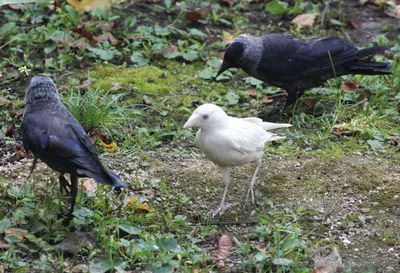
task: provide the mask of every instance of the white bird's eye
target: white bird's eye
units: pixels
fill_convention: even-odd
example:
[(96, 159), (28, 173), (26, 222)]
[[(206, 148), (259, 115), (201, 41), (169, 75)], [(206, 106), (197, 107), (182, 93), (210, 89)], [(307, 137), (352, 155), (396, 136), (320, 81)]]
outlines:
[(208, 119), (209, 115), (206, 114), (204, 115), (203, 116), (204, 119)]

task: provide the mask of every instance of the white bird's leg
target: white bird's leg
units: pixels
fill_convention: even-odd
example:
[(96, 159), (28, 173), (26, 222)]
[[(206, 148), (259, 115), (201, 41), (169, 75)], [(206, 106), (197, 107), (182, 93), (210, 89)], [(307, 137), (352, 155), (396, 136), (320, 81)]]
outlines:
[(245, 205), (247, 202), (251, 191), (252, 199), (253, 206), (255, 203), (254, 186), (256, 182), (258, 172), (259, 172), (261, 165), (261, 161), (258, 161), (255, 170), (250, 183), (246, 188), (244, 192), (243, 191), (242, 199), (245, 195), (246, 197), (244, 203)]
[(219, 214), (219, 215), (223, 215), (226, 211), (232, 207), (232, 205), (230, 204), (226, 205), (225, 202), (226, 197), (228, 188), (230, 184), (231, 180), (230, 173), (230, 168), (220, 167), (223, 176), (223, 180), (225, 185), (223, 196), (220, 205), (217, 209), (210, 211), (210, 214), (214, 217)]

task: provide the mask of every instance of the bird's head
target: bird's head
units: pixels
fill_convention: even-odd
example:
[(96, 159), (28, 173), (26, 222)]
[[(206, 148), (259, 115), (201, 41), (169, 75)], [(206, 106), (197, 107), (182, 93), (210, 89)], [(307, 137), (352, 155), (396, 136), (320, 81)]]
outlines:
[(216, 77), (217, 77), (225, 71), (231, 68), (240, 67), (240, 63), (245, 49), (245, 44), (237, 39), (235, 39), (226, 49), (224, 55), (224, 59), (220, 69), (218, 72)]
[(202, 129), (215, 128), (219, 128), (222, 124), (227, 116), (225, 112), (219, 107), (213, 104), (203, 104), (196, 109), (189, 118), (183, 127), (184, 129), (198, 127)]
[(37, 76), (33, 77), (29, 85), (28, 90), (26, 94), (26, 104), (31, 104), (39, 101), (43, 102), (44, 101), (59, 100), (58, 90), (57, 89), (53, 81), (50, 77), (42, 76)]

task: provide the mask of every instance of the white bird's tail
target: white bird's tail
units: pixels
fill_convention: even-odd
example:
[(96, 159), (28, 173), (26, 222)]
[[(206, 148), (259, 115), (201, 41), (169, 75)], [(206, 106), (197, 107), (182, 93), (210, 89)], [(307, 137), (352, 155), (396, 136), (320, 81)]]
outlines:
[(254, 117), (249, 117), (247, 118), (243, 118), (245, 121), (253, 123), (257, 125), (267, 131), (270, 130), (281, 128), (285, 128), (293, 126), (291, 124), (283, 123), (279, 123), (263, 122), (262, 119)]

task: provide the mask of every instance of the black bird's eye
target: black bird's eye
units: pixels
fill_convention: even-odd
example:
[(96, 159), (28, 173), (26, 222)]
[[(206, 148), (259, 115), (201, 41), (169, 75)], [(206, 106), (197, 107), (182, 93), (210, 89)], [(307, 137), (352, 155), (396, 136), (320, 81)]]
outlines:
[(204, 115), (203, 116), (204, 119), (208, 119), (209, 115), (206, 114)]

